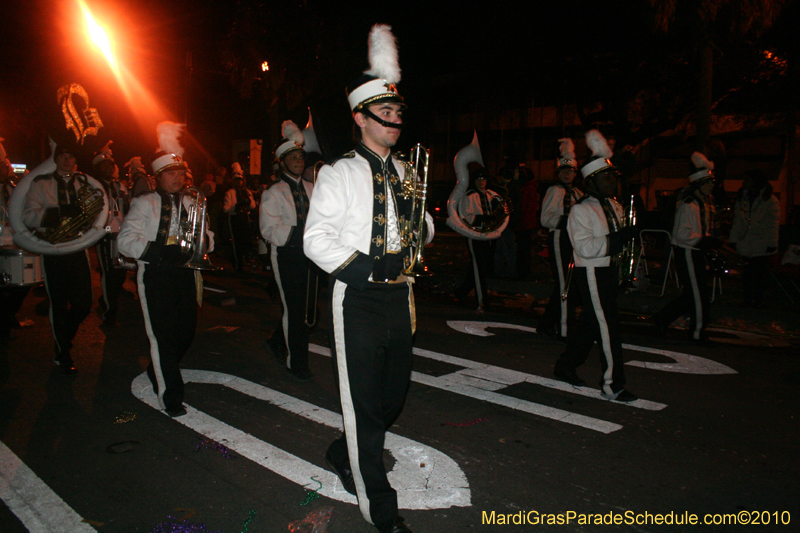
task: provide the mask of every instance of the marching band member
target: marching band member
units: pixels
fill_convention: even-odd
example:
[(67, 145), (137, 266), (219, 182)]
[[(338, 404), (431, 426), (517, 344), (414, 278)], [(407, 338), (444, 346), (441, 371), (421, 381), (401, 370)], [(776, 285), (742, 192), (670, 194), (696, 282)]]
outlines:
[(750, 169), (746, 174), (735, 205), (734, 216), (729, 238), (730, 244), (735, 244), (737, 253), (747, 261), (743, 273), (744, 296), (745, 304), (759, 308), (763, 307), (763, 298), (769, 284), (770, 276), (768, 265), (769, 257), (777, 253), (779, 240), (779, 202), (773, 193), (773, 188), (764, 172), (759, 169)]
[[(475, 162), (470, 170), (470, 180), (473, 185), (460, 200), (458, 211), (470, 226), (481, 227), (492, 222), (492, 214), (503, 202), (503, 196), (487, 188), (489, 174), (486, 168)], [(486, 276), (491, 270), (495, 252), (496, 240), (484, 240), (467, 238), (472, 267), (468, 273), (464, 281), (455, 292), (456, 299), (463, 301), (474, 288), (478, 305), (477, 312), (484, 313), (484, 303), (488, 300), (488, 286), (486, 280)]]
[[(50, 318), (55, 344), (55, 362), (65, 374), (77, 373), (71, 354), (72, 342), (81, 324), (90, 313), (93, 299), (91, 272), (88, 251), (84, 249), (62, 254), (42, 254), (42, 261), (46, 288), (50, 301)], [(78, 192), (87, 182), (87, 176), (76, 171), (76, 149), (63, 144), (56, 147), (54, 154), (56, 169), (53, 173), (34, 177), (26, 196), (22, 216), (23, 222), (27, 227), (40, 229), (57, 227), (63, 218), (73, 218), (83, 213), (78, 205)]]
[(572, 262), (573, 250), (566, 227), (571, 207), (583, 196), (582, 192), (572, 185), (577, 173), (578, 164), (574, 152), (574, 144), (570, 138), (559, 139), (560, 145), (560, 157), (557, 161), (557, 174), (558, 182), (547, 190), (542, 206), (541, 215), (541, 224), (548, 229), (548, 249), (551, 269), (557, 281), (553, 288), (548, 305), (538, 324), (537, 331), (551, 337), (559, 338), (566, 343), (568, 328), (574, 321), (577, 296), (575, 289), (569, 290), (567, 300), (562, 300), (561, 295), (565, 288), (570, 263)]
[(699, 344), (711, 344), (705, 331), (710, 321), (710, 291), (707, 280), (706, 261), (705, 255), (708, 250), (722, 247), (722, 241), (714, 236), (715, 231), (714, 208), (712, 194), (714, 183), (714, 164), (699, 152), (694, 152), (691, 157), (692, 164), (689, 177), (689, 185), (680, 193), (672, 233), (672, 241), (677, 269), (682, 288), (680, 295), (652, 317), (660, 333), (664, 334), (671, 323), (678, 318), (687, 314), (691, 316), (691, 338)]
[[(152, 166), (158, 186), (156, 190), (134, 198), (118, 238), (119, 251), (125, 255), (138, 259), (138, 289), (150, 345), (151, 364), (147, 367), (147, 373), (158, 396), (159, 405), (171, 417), (183, 416), (187, 412), (183, 405), (184, 385), (178, 365), (192, 343), (195, 332), (202, 280), (198, 271), (182, 267), (192, 254), (182, 252), (179, 239), (191, 201), (188, 195), (182, 195), (186, 168), (182, 159), (183, 149), (177, 140), (186, 125), (164, 122), (157, 127), (160, 150)], [(213, 233), (207, 230), (208, 249), (213, 251)], [(198, 245), (202, 246), (203, 237), (199, 237)]]
[(362, 515), (382, 533), (401, 533), (410, 531), (398, 515), (397, 494), (388, 481), (383, 461), (383, 447), (386, 432), (401, 411), (410, 381), (414, 324), (413, 297), (410, 280), (403, 274), (404, 260), (410, 253), (401, 240), (400, 220), (409, 218), (413, 201), (401, 195), (406, 170), (390, 153), (399, 138), (405, 104), (394, 85), (400, 80), (395, 39), (388, 25), (374, 25), (370, 34), (370, 70), (348, 87), (348, 99), (361, 140), (355, 149), (320, 170), (305, 229), (304, 248), (306, 255), (332, 277), (332, 349), (337, 371), (345, 434), (331, 444), (326, 454), (327, 465), (337, 474), (345, 489), (357, 496)]
[[(30, 286), (20, 286), (6, 285), (0, 282), (0, 339), (10, 339), (10, 329), (21, 327), (15, 315), (21, 307), (25, 297), (30, 290)], [(13, 231), (8, 220), (8, 202), (14, 189), (14, 184), (12, 180), (13, 170), (2, 143), (4, 139), (0, 138), (0, 216), (2, 220), (0, 224), (0, 234), (3, 246), (11, 245)]]
[(279, 291), (283, 308), (282, 324), (265, 343), (265, 347), (300, 381), (309, 381), (313, 376), (308, 367), (308, 348), (309, 328), (305, 322), (309, 262), (303, 250), (306, 223), (313, 186), (311, 182), (302, 179), (305, 164), (304, 137), (302, 131), (292, 121), (285, 121), (282, 125), (283, 139), (274, 152), (280, 168), (279, 180), (262, 193), (260, 212), (260, 230), (263, 237), (271, 246), (271, 257), (272, 269)]
[(95, 172), (95, 176), (103, 185), (109, 198), (110, 210), (107, 226), (109, 233), (98, 242), (96, 250), (101, 273), (102, 298), (100, 302), (100, 309), (104, 327), (117, 325), (116, 319), (119, 295), (126, 278), (128, 272), (114, 267), (114, 247), (129, 201), (127, 187), (119, 179), (115, 179), (114, 174), (116, 167), (110, 147), (113, 141), (109, 141), (102, 150), (95, 155), (92, 162)]
[(132, 158), (129, 162), (124, 165), (128, 168), (128, 179), (131, 184), (131, 197), (134, 198), (139, 196), (144, 193), (155, 190), (156, 186), (155, 182), (151, 176), (149, 176), (141, 160), (141, 157), (137, 156)]
[[(606, 399), (627, 403), (637, 400), (636, 396), (626, 390), (617, 299), (619, 284), (618, 268), (611, 258), (623, 250), (624, 245), (639, 234), (635, 226), (623, 227), (624, 209), (614, 198), (617, 193), (617, 171), (610, 161), (612, 153), (600, 131), (590, 130), (585, 137), (593, 155), (580, 170), (585, 180), (586, 195), (571, 208), (568, 216), (567, 230), (574, 249), (573, 258), (575, 264), (572, 277), (585, 307), (568, 336), (566, 351), (559, 358), (555, 366), (555, 378), (579, 387), (586, 384), (576, 373), (576, 369), (585, 362), (595, 342), (600, 346), (602, 371), (601, 392)], [(613, 227), (622, 228), (613, 233)]]
[(251, 235), (250, 212), (256, 208), (256, 203), (252, 193), (246, 186), (240, 163), (236, 162), (232, 166), (232, 187), (226, 191), (222, 207), (223, 211), (227, 216), (232, 245), (232, 263), (237, 272), (244, 273), (244, 258), (252, 248)]

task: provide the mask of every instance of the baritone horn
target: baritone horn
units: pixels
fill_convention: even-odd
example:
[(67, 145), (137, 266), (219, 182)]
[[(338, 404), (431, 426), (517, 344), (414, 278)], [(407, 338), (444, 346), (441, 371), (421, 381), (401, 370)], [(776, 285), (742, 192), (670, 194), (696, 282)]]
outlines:
[[(632, 237), (624, 246), (622, 251), (618, 254), (614, 258), (619, 268), (619, 286), (625, 288), (631, 288), (635, 281), (635, 249), (636, 239)], [(634, 195), (630, 195), (630, 205), (625, 210), (625, 216), (619, 227), (612, 216), (612, 225), (611, 232), (619, 231), (623, 227), (635, 226), (637, 214), (634, 204)]]
[(187, 221), (181, 224), (178, 239), (181, 250), (185, 253), (191, 253), (191, 257), (181, 267), (199, 270), (219, 270), (209, 261), (206, 244), (207, 222), (207, 201), (204, 194), (198, 187), (188, 187), (181, 192), (178, 204), (178, 214), (180, 218), (184, 197), (189, 197), (189, 205), (187, 209)]
[(98, 216), (105, 209), (105, 200), (103, 191), (85, 183), (77, 193), (77, 201), (76, 206), (80, 209), (81, 213), (73, 217), (62, 217), (56, 227), (48, 230), (34, 232), (36, 236), (54, 245), (69, 242), (83, 236), (94, 224)]
[(413, 198), (410, 219), (401, 219), (401, 240), (403, 247), (413, 247), (412, 254), (405, 259), (405, 267), (402, 272), (405, 276), (418, 277), (431, 275), (424, 257), (424, 248), (428, 238), (428, 231), (426, 219), (427, 207), (427, 187), (430, 156), (430, 151), (418, 143), (411, 150), (409, 161), (403, 162), (406, 172), (401, 195), (406, 199)]

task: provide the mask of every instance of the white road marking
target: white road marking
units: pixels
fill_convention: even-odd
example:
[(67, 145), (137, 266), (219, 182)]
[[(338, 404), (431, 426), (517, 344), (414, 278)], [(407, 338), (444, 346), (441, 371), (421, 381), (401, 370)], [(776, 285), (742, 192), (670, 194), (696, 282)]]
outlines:
[[(627, 365), (657, 370), (680, 373), (717, 375), (736, 374), (735, 370), (725, 365), (703, 357), (687, 354), (623, 343), (622, 347), (627, 350), (661, 355), (674, 360), (677, 364), (632, 361), (626, 362)], [(495, 335), (485, 330), (489, 328), (503, 328), (536, 333), (536, 329), (520, 325), (495, 322), (463, 321), (447, 321), (448, 326), (457, 331), (477, 336), (485, 337)], [(744, 335), (752, 335), (739, 332), (729, 332)], [(716, 329), (716, 331), (729, 331)]]
[[(434, 509), (471, 506), (471, 494), (466, 476), (455, 461), (442, 452), (413, 440), (387, 432), (385, 446), (392, 454), (397, 462), (388, 476), (391, 485), (397, 490), (399, 507), (403, 509)], [(174, 420), (221, 444), (262, 466), (301, 486), (314, 489), (318, 486), (310, 478), (315, 475), (323, 485), (318, 493), (335, 500), (355, 504), (357, 499), (342, 488), (337, 476), (327, 470), (261, 440), (187, 405), (187, 414)], [(341, 415), (263, 386), (228, 374), (197, 370), (181, 370), (185, 383), (217, 384), (269, 403), (307, 419), (335, 429), (342, 429)], [(133, 395), (153, 408), (158, 409), (157, 399), (147, 375), (143, 373), (133, 380), (131, 388)], [(324, 450), (319, 450), (320, 459), (324, 454)]]
[[(412, 381), (487, 402), (608, 434), (621, 429), (621, 425), (520, 399), (504, 395), (494, 391), (519, 383), (526, 382), (571, 393), (606, 401), (597, 390), (586, 387), (574, 387), (559, 381), (503, 368), (419, 348), (413, 348), (413, 354), (466, 368), (453, 373), (437, 377), (417, 372), (412, 372)], [(662, 410), (667, 405), (640, 399), (629, 404), (618, 403), (618, 405), (636, 407), (648, 410)], [(316, 344), (309, 344), (309, 351), (330, 357), (331, 353), (330, 349)]]
[(623, 344), (623, 348), (647, 353), (651, 353), (663, 356), (674, 360), (677, 364), (646, 362), (636, 360), (627, 362), (627, 365), (655, 370), (659, 370), (671, 372), (691, 374), (709, 374), (713, 375), (736, 374), (737, 372), (729, 367), (706, 358), (672, 351)]
[(93, 533), (97, 531), (87, 523), (26, 465), (4, 443), (0, 442), (0, 498), (31, 533)]

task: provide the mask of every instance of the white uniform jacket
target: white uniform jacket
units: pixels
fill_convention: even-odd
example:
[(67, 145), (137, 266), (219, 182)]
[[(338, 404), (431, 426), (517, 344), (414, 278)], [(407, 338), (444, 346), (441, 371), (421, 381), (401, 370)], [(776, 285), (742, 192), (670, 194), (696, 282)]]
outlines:
[[(747, 198), (741, 198), (736, 202), (733, 222), (728, 242), (735, 243), (737, 253), (745, 257), (754, 257), (770, 255), (777, 252), (779, 232), (779, 202), (773, 194), (766, 201), (760, 193), (751, 205)], [(771, 252), (766, 252), (769, 247), (776, 248)]]
[[(31, 183), (25, 199), (24, 207), (22, 216), (24, 224), (29, 228), (43, 229), (41, 223), (47, 209), (59, 207), (58, 196), (58, 186), (56, 181), (51, 174), (46, 174), (41, 176), (37, 176)], [(77, 174), (72, 184), (77, 192), (85, 184), (79, 179), (80, 174)]]
[[(547, 190), (543, 201), (541, 215), (540, 219), (542, 226), (548, 228), (551, 232), (559, 228), (561, 218), (564, 214), (564, 201), (566, 194), (566, 189), (560, 185), (553, 185)], [(580, 199), (583, 195), (580, 190), (573, 187), (572, 189), (573, 200), (572, 205), (574, 206), (578, 199)]]
[[(238, 200), (237, 195), (237, 190), (231, 187), (227, 192), (223, 200), (223, 211), (227, 214), (235, 214), (235, 209), (236, 209)], [(251, 210), (256, 208), (256, 203), (252, 193), (250, 190), (245, 188), (246, 189), (242, 189), (243, 193), (249, 197), (249, 206)]]
[[(373, 178), (369, 162), (358, 153), (352, 152), (355, 156), (337, 160), (331, 165), (325, 165), (320, 169), (304, 232), (304, 254), (322, 269), (335, 275), (357, 259), (360, 264), (356, 269), (367, 279), (371, 274), (374, 258), (369, 257), (373, 222)], [(401, 180), (405, 180), (405, 170), (401, 163), (395, 159), (393, 164)], [(428, 229), (428, 243), (433, 237), (433, 225), (431, 216), (426, 213)]]
[[(473, 224), (476, 216), (481, 215), (491, 215), (492, 213), (484, 213), (482, 206), (479, 192), (475, 191), (462, 197), (459, 203), (458, 212), (468, 224)], [(502, 201), (502, 196), (492, 190), (486, 189), (487, 201), (492, 209)]]
[(709, 235), (708, 230), (709, 223), (705, 225), (707, 229), (705, 233), (703, 231), (703, 225), (701, 222), (701, 212), (699, 204), (701, 200), (695, 197), (688, 201), (681, 201), (677, 209), (673, 227), (672, 238), (672, 244), (684, 248), (689, 248), (695, 250), (699, 250), (698, 244), (702, 238)]
[[(610, 245), (608, 236), (610, 232), (606, 216), (600, 201), (594, 197), (590, 197), (573, 206), (570, 210), (567, 227), (568, 233), (574, 249), (574, 261), (576, 267), (609, 267), (611, 259), (609, 255)], [(624, 210), (616, 200), (610, 199), (619, 222), (624, 219)]]
[[(161, 214), (161, 196), (154, 191), (149, 191), (133, 199), (130, 210), (123, 224), (117, 240), (119, 252), (125, 256), (137, 259), (141, 263), (147, 262), (140, 259), (146, 253), (150, 243), (156, 240), (159, 227), (159, 221)], [(214, 233), (207, 229), (208, 247), (208, 253), (214, 250)], [(183, 196), (183, 207), (187, 210), (191, 202), (188, 196)]]
[[(295, 201), (290, 186), (280, 179), (262, 193), (261, 200), (259, 221), (260, 233), (267, 242), (277, 246), (283, 246), (289, 239), (297, 224), (297, 215)], [(310, 202), (314, 188), (314, 184), (300, 178)], [(306, 228), (309, 226), (307, 221)]]

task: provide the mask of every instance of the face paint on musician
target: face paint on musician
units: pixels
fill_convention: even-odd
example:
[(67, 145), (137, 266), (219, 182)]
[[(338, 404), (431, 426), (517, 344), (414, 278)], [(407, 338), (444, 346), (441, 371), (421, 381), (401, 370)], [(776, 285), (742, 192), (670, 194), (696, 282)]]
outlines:
[[(355, 112), (354, 119), (361, 131), (363, 144), (382, 157), (388, 156), (392, 148), (398, 141), (400, 133), (400, 128), (386, 127), (361, 112)], [(402, 125), (403, 107), (399, 104), (387, 102), (370, 106), (368, 110), (383, 121), (395, 124)]]

